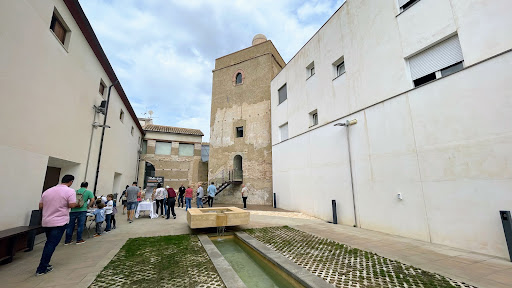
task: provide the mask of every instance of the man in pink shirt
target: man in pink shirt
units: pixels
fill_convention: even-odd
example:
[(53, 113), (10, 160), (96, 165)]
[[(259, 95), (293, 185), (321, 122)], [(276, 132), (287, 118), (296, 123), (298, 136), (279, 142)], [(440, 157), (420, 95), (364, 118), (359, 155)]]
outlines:
[(39, 209), (42, 209), (42, 226), (45, 227), (46, 238), (47, 238), (43, 251), (39, 265), (36, 271), (36, 276), (37, 276), (46, 274), (54, 269), (49, 263), (57, 245), (58, 245), (66, 228), (69, 221), (69, 209), (77, 206), (76, 193), (72, 188), (69, 188), (72, 184), (74, 180), (74, 176), (70, 175), (65, 175), (62, 179), (61, 184), (50, 188), (43, 193), (39, 205)]

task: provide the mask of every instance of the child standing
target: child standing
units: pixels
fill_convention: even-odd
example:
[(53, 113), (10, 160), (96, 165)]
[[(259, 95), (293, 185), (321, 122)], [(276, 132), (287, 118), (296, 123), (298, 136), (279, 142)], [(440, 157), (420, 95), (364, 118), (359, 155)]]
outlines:
[(97, 202), (97, 206), (98, 208), (92, 213), (95, 215), (96, 229), (96, 233), (93, 237), (97, 237), (101, 236), (102, 230), (101, 232), (102, 227), (101, 227), (105, 219), (105, 208), (104, 210), (105, 205), (101, 201), (101, 199), (98, 199)]
[(113, 208), (112, 212), (111, 221), (112, 229), (116, 229), (116, 222), (115, 215), (116, 215), (118, 211), (117, 212), (117, 207), (115, 206), (117, 206), (115, 197), (114, 196), (113, 203)]
[(111, 228), (111, 222), (113, 210), (113, 196), (112, 194), (108, 194), (107, 196), (107, 200), (105, 210), (105, 215), (106, 227), (105, 231), (106, 233), (110, 232)]

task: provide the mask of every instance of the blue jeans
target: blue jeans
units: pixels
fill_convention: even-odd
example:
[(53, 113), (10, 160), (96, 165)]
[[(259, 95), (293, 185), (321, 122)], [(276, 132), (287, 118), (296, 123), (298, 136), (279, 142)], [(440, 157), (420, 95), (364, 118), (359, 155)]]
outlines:
[(42, 254), (39, 265), (37, 268), (36, 273), (41, 273), (45, 272), (50, 262), (52, 256), (64, 233), (66, 229), (68, 224), (64, 224), (66, 225), (54, 227), (45, 227), (46, 238), (47, 238)]
[(202, 198), (198, 197), (197, 198), (197, 208), (203, 208), (203, 205)]
[(111, 229), (111, 220), (112, 214), (105, 214), (106, 220), (106, 226), (105, 231), (110, 231)]
[(191, 204), (192, 198), (185, 197), (186, 205), (186, 211), (188, 211), (188, 208), (191, 208)]
[(79, 211), (77, 212), (70, 212), (69, 215), (70, 219), (69, 224), (67, 227), (66, 232), (65, 243), (69, 243), (72, 241), (72, 237), (75, 226), (75, 222), (78, 222), (76, 241), (82, 240), (82, 234), (84, 229), (87, 216), (86, 215), (87, 211)]

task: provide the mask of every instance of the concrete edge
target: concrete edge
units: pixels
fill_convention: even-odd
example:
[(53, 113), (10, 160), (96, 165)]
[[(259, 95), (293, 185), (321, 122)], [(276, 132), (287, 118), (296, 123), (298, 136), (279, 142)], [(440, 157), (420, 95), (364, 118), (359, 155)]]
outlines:
[(203, 246), (218, 272), (222, 280), (227, 288), (248, 288), (231, 266), (225, 259), (207, 235), (198, 235), (198, 237)]
[(315, 275), (306, 269), (296, 264), (278, 252), (275, 251), (265, 245), (256, 239), (244, 232), (235, 232), (236, 236), (246, 244), (260, 253), (264, 257), (271, 262), (283, 270), (292, 277), (300, 283), (306, 287), (311, 288), (330, 288), (335, 287), (321, 278)]

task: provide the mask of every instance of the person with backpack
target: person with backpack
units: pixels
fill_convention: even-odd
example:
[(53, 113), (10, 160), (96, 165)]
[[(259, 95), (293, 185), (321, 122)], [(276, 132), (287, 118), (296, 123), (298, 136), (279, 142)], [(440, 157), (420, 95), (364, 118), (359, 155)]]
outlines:
[(122, 199), (123, 211), (123, 215), (125, 215), (127, 207), (126, 189), (130, 186), (128, 185), (126, 185), (125, 189), (121, 194), (120, 199), (119, 197), (120, 202)]
[(77, 227), (76, 244), (81, 244), (86, 242), (83, 240), (82, 235), (85, 225), (87, 214), (88, 201), (89, 199), (91, 204), (94, 204), (94, 197), (93, 193), (89, 190), (87, 190), (88, 182), (82, 182), (80, 186), (81, 188), (76, 191), (76, 201), (78, 205), (76, 208), (71, 208), (71, 211), (69, 213), (69, 223), (67, 227), (64, 245), (68, 245), (72, 242), (72, 238), (73, 232), (75, 228), (75, 223), (77, 223)]

